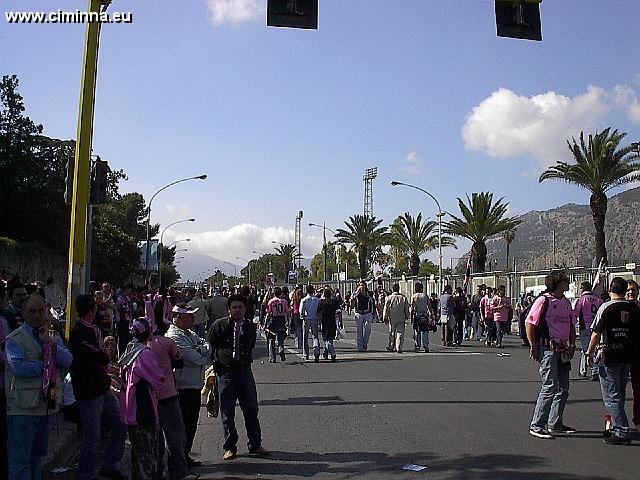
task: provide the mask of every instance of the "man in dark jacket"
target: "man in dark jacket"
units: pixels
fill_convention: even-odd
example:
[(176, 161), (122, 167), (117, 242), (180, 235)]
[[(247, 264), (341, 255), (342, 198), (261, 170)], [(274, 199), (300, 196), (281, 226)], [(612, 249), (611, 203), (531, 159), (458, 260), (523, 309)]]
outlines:
[(74, 358), (71, 368), (72, 385), (79, 410), (82, 438), (76, 479), (95, 479), (96, 456), (101, 434), (101, 425), (108, 425), (111, 431), (111, 435), (105, 448), (102, 467), (99, 473), (101, 477), (113, 479), (125, 479), (118, 469), (118, 464), (123, 455), (126, 432), (126, 428), (121, 421), (118, 401), (110, 390), (111, 380), (107, 372), (110, 359), (108, 354), (103, 351), (100, 330), (93, 322), (97, 311), (95, 300), (91, 295), (79, 295), (76, 300), (75, 305), (79, 319), (69, 336), (69, 349)]
[(245, 300), (243, 296), (233, 293), (227, 300), (229, 317), (220, 318), (213, 323), (208, 333), (208, 340), (211, 347), (213, 364), (217, 376), (220, 404), (220, 414), (224, 431), (223, 460), (231, 460), (236, 459), (238, 435), (235, 425), (235, 407), (238, 402), (244, 416), (247, 432), (249, 453), (260, 455), (269, 454), (262, 446), (261, 430), (258, 415), (258, 402), (255, 381), (251, 368), (252, 352), (256, 342), (256, 327), (254, 323), (245, 319)]

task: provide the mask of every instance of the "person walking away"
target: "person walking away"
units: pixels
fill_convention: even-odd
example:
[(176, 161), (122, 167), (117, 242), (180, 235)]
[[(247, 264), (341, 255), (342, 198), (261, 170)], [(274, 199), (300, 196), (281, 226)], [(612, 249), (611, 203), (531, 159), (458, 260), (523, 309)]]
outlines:
[(537, 298), (530, 311), (526, 321), (527, 334), (530, 345), (530, 358), (539, 363), (539, 371), (542, 384), (535, 406), (529, 432), (533, 436), (544, 439), (552, 439), (554, 433), (575, 433), (575, 429), (563, 424), (563, 414), (569, 394), (569, 373), (571, 366), (571, 360), (575, 351), (575, 320), (570, 302), (564, 295), (569, 285), (569, 279), (564, 271), (555, 271), (545, 277), (546, 293)]
[(464, 331), (464, 327), (466, 320), (468, 305), (467, 299), (461, 287), (457, 287), (455, 296), (453, 298), (453, 314), (455, 323), (454, 328), (454, 344), (459, 347), (462, 344)]
[(284, 342), (287, 336), (287, 327), (290, 314), (288, 302), (283, 297), (283, 290), (279, 287), (274, 287), (274, 297), (267, 303), (267, 315), (265, 321), (265, 328), (267, 335), (269, 354), (269, 363), (276, 363), (276, 341), (277, 343), (277, 353), (279, 353), (281, 361), (286, 361)]
[(319, 302), (318, 309), (318, 315), (320, 322), (323, 341), (324, 345), (323, 354), (323, 358), (327, 360), (330, 354), (332, 363), (336, 361), (336, 352), (333, 342), (336, 336), (337, 330), (337, 312), (340, 310), (338, 301), (332, 297), (332, 291), (330, 287), (325, 287), (322, 298)]
[[(162, 375), (165, 380), (162, 386), (156, 391), (158, 420), (159, 428), (157, 438), (158, 461), (157, 470), (158, 475), (162, 476), (165, 471), (164, 453), (166, 445), (167, 457), (166, 468), (170, 479), (180, 479), (189, 474), (185, 456), (186, 434), (181, 412), (173, 370), (182, 368), (184, 361), (180, 350), (173, 339), (166, 337), (168, 326), (162, 317), (160, 323), (155, 326), (152, 322), (151, 327), (154, 332), (151, 338), (147, 343), (148, 348), (154, 353)], [(185, 303), (181, 303), (184, 310), (189, 311)]]
[(130, 330), (133, 319), (133, 303), (131, 297), (131, 286), (127, 285), (123, 287), (122, 293), (117, 297), (114, 321), (116, 325), (116, 331), (118, 342), (118, 352), (120, 356), (125, 352), (127, 345), (131, 339)]
[(496, 328), (494, 320), (493, 310), (491, 308), (492, 300), (494, 295), (492, 287), (486, 287), (486, 294), (481, 301), (481, 314), (486, 333), (486, 345), (491, 346), (496, 344)]
[(503, 340), (504, 334), (508, 331), (507, 328), (511, 318), (512, 318), (512, 307), (510, 299), (506, 295), (506, 287), (503, 285), (498, 285), (497, 294), (492, 298), (490, 307), (493, 314), (496, 334), (496, 347), (501, 348), (503, 347)]
[(400, 293), (400, 287), (398, 283), (392, 285), (392, 293), (386, 299), (383, 312), (383, 321), (389, 325), (389, 339), (386, 349), (392, 352), (403, 353), (403, 347), (405, 327), (405, 322), (410, 318), (409, 311), (409, 305), (406, 297)]
[(151, 323), (145, 316), (133, 321), (131, 331), (133, 339), (119, 361), (122, 367), (124, 387), (120, 397), (121, 416), (123, 423), (127, 425), (129, 439), (131, 446), (131, 480), (157, 480), (163, 476), (158, 470), (158, 438), (159, 434), (157, 393), (162, 387), (165, 381), (162, 370), (157, 360), (157, 356), (147, 345), (151, 341), (153, 334)]
[(27, 298), (22, 307), (23, 324), (7, 335), (5, 342), (6, 364), (6, 405), (8, 438), (8, 480), (38, 480), (42, 478), (42, 457), (47, 453), (49, 433), (53, 422), (53, 415), (58, 412), (63, 379), (61, 373), (62, 369), (71, 367), (73, 356), (64, 345), (61, 338), (47, 325), (45, 313), (45, 303), (39, 295), (35, 294)]
[(483, 296), (483, 285), (478, 285), (476, 289), (476, 293), (471, 297), (470, 308), (472, 319), (471, 325), (472, 329), (470, 338), (475, 338), (476, 341), (480, 341), (482, 336), (482, 332), (480, 310), (480, 303)]
[(200, 466), (200, 462), (196, 461), (190, 456), (198, 424), (201, 402), (201, 391), (203, 383), (205, 369), (210, 363), (211, 349), (209, 344), (192, 329), (198, 312), (188, 313), (194, 311), (187, 306), (178, 304), (172, 308), (176, 316), (166, 335), (175, 342), (182, 355), (183, 363), (182, 368), (175, 368), (174, 372), (181, 414), (186, 433), (185, 456), (187, 466), (192, 467)]
[[(625, 297), (628, 286), (627, 281), (621, 277), (615, 277), (611, 280), (609, 288), (610, 300), (602, 304), (598, 310), (592, 325), (592, 333), (587, 353), (588, 365), (597, 364), (604, 405), (611, 417), (611, 436), (604, 436), (604, 442), (613, 445), (631, 445), (631, 436), (628, 419), (625, 410), (626, 388), (632, 362), (639, 360), (640, 353), (633, 350), (637, 345), (636, 337), (640, 332), (640, 308), (636, 303), (627, 301)], [(594, 357), (597, 348), (597, 353)]]
[[(633, 415), (632, 420), (635, 425), (636, 430), (640, 430), (640, 358), (636, 358), (631, 365), (630, 374), (630, 378), (632, 386), (633, 396)], [(638, 306), (638, 294), (639, 288), (638, 283), (633, 280), (628, 280), (627, 297), (626, 295), (627, 300), (636, 303)], [(634, 348), (634, 352), (640, 352), (640, 332), (636, 331), (633, 336)]]
[(315, 289), (313, 285), (307, 285), (307, 295), (301, 300), (300, 309), (300, 313), (303, 323), (303, 340), (304, 356), (305, 360), (309, 360), (309, 333), (311, 333), (312, 339), (312, 344), (315, 362), (319, 361), (320, 354), (319, 333), (318, 308), (320, 300), (315, 295)]
[[(577, 301), (574, 308), (574, 318), (576, 318), (578, 323), (581, 352), (579, 371), (580, 376), (587, 377), (588, 365), (586, 353), (588, 349), (591, 337), (591, 327), (596, 314), (599, 308), (603, 303), (601, 298), (592, 293), (592, 286), (590, 282), (586, 281), (580, 284), (580, 296)], [(599, 381), (598, 365), (593, 365), (590, 370), (590, 376), (593, 381)]]
[(414, 342), (415, 346), (414, 351), (418, 352), (422, 347), (427, 354), (429, 351), (429, 333), (430, 323), (432, 315), (430, 311), (429, 299), (423, 292), (423, 284), (419, 282), (414, 285), (415, 293), (411, 296), (410, 309), (410, 315), (414, 332)]
[[(194, 324), (192, 329), (198, 337), (204, 338), (206, 335), (207, 326), (209, 322), (209, 319), (206, 308), (206, 302), (203, 297), (204, 293), (201, 289), (193, 292), (193, 299), (186, 305), (191, 309), (197, 311), (193, 314)], [(174, 309), (173, 313), (175, 313)]]
[(442, 326), (442, 345), (450, 347), (453, 346), (453, 332), (455, 325), (455, 319), (453, 315), (453, 308), (452, 285), (446, 285), (439, 301), (439, 311), (440, 323)]
[(374, 311), (375, 307), (373, 298), (367, 288), (366, 282), (360, 281), (355, 297), (351, 300), (355, 310), (356, 332), (357, 352), (367, 351)]
[(302, 350), (303, 348), (303, 343), (302, 320), (300, 314), (300, 305), (302, 298), (302, 287), (296, 286), (293, 291), (291, 295), (291, 307), (292, 311), (291, 320), (291, 325), (293, 329), (293, 333), (295, 338), (295, 348)]
[(258, 401), (255, 381), (251, 368), (253, 358), (252, 354), (256, 340), (256, 325), (244, 318), (245, 309), (244, 298), (240, 295), (230, 295), (228, 299), (228, 316), (215, 321), (209, 330), (207, 339), (211, 347), (212, 359), (218, 382), (220, 409), (220, 415), (224, 431), (223, 460), (234, 460), (237, 455), (237, 443), (239, 439), (235, 424), (235, 407), (238, 402), (243, 413), (245, 426), (247, 431), (249, 453), (261, 456), (269, 454), (262, 446), (261, 428), (258, 416)]
[(108, 427), (110, 435), (105, 448), (99, 475), (106, 478), (123, 480), (128, 478), (119, 471), (118, 465), (123, 456), (127, 430), (120, 418), (120, 409), (118, 400), (111, 390), (111, 379), (107, 370), (111, 359), (104, 346), (100, 329), (95, 323), (97, 310), (95, 299), (90, 295), (79, 295), (74, 303), (79, 318), (69, 336), (69, 349), (74, 358), (71, 368), (71, 380), (78, 410), (82, 437), (78, 460), (77, 479), (95, 480), (96, 459), (101, 436), (102, 426)]

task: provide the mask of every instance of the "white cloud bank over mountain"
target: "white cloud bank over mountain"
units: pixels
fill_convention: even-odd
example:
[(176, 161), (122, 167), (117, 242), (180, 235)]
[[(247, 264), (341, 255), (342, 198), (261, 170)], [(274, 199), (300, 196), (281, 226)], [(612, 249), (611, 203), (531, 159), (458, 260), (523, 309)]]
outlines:
[[(190, 242), (181, 244), (182, 248), (188, 248), (187, 256), (192, 253), (199, 254), (229, 262), (237, 265), (244, 266), (244, 262), (235, 258), (242, 257), (248, 260), (261, 256), (251, 252), (256, 251), (262, 253), (275, 253), (274, 247), (278, 247), (277, 243), (294, 244), (294, 230), (281, 227), (261, 227), (253, 224), (245, 223), (232, 227), (227, 230), (209, 231), (198, 233), (179, 233), (175, 230), (168, 229), (165, 233), (163, 238), (165, 245), (180, 239), (190, 238)], [(321, 250), (322, 246), (321, 232), (318, 236), (307, 236), (303, 234), (301, 241), (302, 253), (303, 257), (310, 258)]]
[(553, 164), (558, 160), (566, 160), (568, 153), (566, 140), (573, 136), (577, 137), (581, 131), (590, 132), (602, 129), (606, 115), (613, 111), (624, 111), (631, 121), (640, 122), (640, 101), (635, 90), (627, 85), (619, 85), (609, 91), (596, 86), (590, 86), (584, 94), (573, 97), (569, 97), (552, 91), (530, 97), (519, 95), (509, 89), (501, 88), (493, 93), (471, 110), (462, 129), (462, 135), (466, 149), (474, 151), (482, 151), (492, 157), (503, 158), (524, 155), (531, 156), (543, 167)]

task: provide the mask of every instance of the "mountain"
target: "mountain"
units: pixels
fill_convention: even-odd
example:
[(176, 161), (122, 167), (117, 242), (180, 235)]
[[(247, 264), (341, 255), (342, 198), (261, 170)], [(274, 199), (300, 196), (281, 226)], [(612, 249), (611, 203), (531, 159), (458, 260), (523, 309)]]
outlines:
[[(568, 204), (546, 211), (531, 211), (518, 217), (523, 222), (517, 229), (515, 240), (510, 244), (510, 267), (513, 268), (513, 258), (516, 257), (516, 270), (544, 269), (553, 266), (553, 233), (555, 229), (555, 264), (570, 266), (590, 266), (599, 264), (599, 259), (594, 259), (595, 249), (594, 235), (595, 231), (591, 211), (589, 205)], [(609, 198), (605, 227), (606, 243), (610, 265), (617, 266), (632, 262), (640, 262), (640, 242), (635, 241), (640, 237), (640, 187), (628, 190)], [(488, 261), (497, 262), (493, 270), (503, 270), (506, 262), (506, 243), (499, 237), (487, 241)]]

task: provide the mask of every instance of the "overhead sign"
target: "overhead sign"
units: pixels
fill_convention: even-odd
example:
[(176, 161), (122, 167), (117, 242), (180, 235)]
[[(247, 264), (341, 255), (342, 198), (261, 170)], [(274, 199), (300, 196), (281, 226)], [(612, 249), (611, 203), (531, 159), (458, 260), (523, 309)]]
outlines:
[(267, 26), (309, 29), (318, 29), (318, 0), (268, 0), (267, 9)]
[[(150, 256), (149, 271), (158, 271), (158, 258), (157, 254), (159, 241), (156, 239), (150, 239)], [(146, 241), (138, 241), (138, 247), (140, 251), (140, 268), (144, 270), (146, 267)]]
[(626, 269), (629, 270), (635, 270), (636, 268), (636, 263), (627, 263), (625, 266)]

